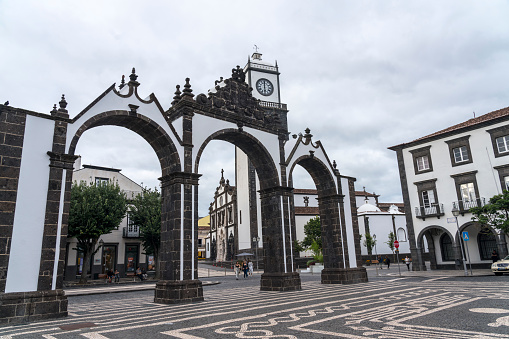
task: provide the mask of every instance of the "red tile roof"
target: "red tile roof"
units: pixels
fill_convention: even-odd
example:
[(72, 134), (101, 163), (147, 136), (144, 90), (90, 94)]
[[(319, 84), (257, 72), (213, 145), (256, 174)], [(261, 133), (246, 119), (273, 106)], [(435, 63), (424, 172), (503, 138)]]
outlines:
[(418, 143), (421, 141), (429, 139), (440, 136), (445, 134), (457, 132), (461, 132), (461, 130), (466, 129), (485, 123), (487, 124), (492, 123), (496, 123), (496, 121), (492, 121), (505, 117), (509, 117), (509, 106), (480, 116), (452, 126), (417, 139), (414, 140), (408, 143), (405, 143), (389, 147), (389, 149), (393, 149), (402, 146), (413, 143)]

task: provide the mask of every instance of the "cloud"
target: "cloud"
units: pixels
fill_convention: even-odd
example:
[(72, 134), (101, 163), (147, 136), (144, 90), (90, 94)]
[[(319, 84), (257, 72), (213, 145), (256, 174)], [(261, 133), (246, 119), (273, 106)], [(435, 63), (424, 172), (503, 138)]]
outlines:
[[(219, 77), (230, 77), (232, 67), (245, 64), (255, 44), (259, 46), (265, 60), (279, 64), (282, 100), (290, 110), (288, 118), (290, 132), (298, 133), (309, 127), (316, 140), (321, 140), (331, 159), (335, 159), (342, 174), (357, 178), (357, 186), (382, 195), (381, 201), (402, 201), (395, 154), (386, 147), (412, 140), (471, 118), (474, 111), (479, 115), (507, 106), (509, 62), (509, 26), (507, 22), (508, 2), (449, 1), (444, 3), (387, 1), (334, 1), (314, 3), (307, 1), (259, 1), (255, 3), (232, 1), (193, 1), (186, 2), (164, 1), (139, 2), (130, 0), (101, 2), (34, 1), (0, 1), (0, 34), (2, 38), (0, 100), (9, 100), (12, 106), (48, 113), (64, 92), (71, 115), (75, 116), (108, 87), (136, 67), (142, 98), (154, 92), (165, 109), (169, 107), (177, 84), (183, 85), (185, 77), (190, 77), (194, 94), (205, 93)], [(121, 168), (127, 176), (150, 187), (157, 185), (160, 170), (157, 158), (146, 142), (129, 131), (97, 128), (86, 132), (78, 144), (84, 163)], [(227, 177), (233, 182), (233, 148), (224, 142), (207, 146), (200, 167), (200, 216), (206, 212), (223, 168)], [(312, 185), (308, 173), (296, 173), (295, 184)]]

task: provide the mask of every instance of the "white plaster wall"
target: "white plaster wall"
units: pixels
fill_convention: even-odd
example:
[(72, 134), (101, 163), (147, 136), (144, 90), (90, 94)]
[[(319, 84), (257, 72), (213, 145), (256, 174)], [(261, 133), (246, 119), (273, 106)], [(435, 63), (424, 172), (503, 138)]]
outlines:
[(236, 178), (237, 200), (237, 215), (242, 214), (242, 220), (238, 219), (239, 248), (241, 249), (249, 247), (250, 227), (249, 191), (248, 172), (248, 157), (243, 151), (236, 147), (235, 146), (236, 166)]
[[(408, 182), (410, 202), (416, 237), (426, 226), (437, 225), (444, 227), (455, 237), (457, 231), (456, 222), (447, 223), (447, 218), (452, 218), (452, 203), (458, 200), (454, 180), (451, 175), (474, 171), (477, 171), (476, 179), (480, 197), (484, 197), (486, 201), (494, 195), (500, 193), (500, 184), (497, 171), (493, 167), (509, 163), (508, 157), (495, 158), (491, 141), (490, 135), (486, 130), (506, 125), (508, 123), (499, 123), (488, 127), (460, 134), (423, 144), (403, 150), (403, 155)], [(434, 217), (422, 220), (415, 217), (415, 207), (419, 207), (419, 200), (417, 188), (413, 183), (437, 178), (436, 186), (439, 203), (443, 203), (445, 215), (438, 219)], [(473, 163), (452, 167), (450, 158), (448, 145), (445, 141), (462, 137), (470, 135), (469, 142)], [(430, 149), (433, 171), (416, 175), (414, 171), (413, 159), (410, 150), (421, 148), (430, 145)], [(458, 216), (458, 221), (460, 226), (465, 223), (471, 221), (472, 214), (467, 213), (463, 216)], [(476, 246), (471, 250), (478, 254), (478, 250)], [(472, 258), (474, 263), (480, 261)], [(441, 258), (437, 254), (437, 261)], [(435, 246), (438, 252), (439, 246)]]
[(46, 153), (52, 149), (54, 121), (33, 116), (27, 115), (25, 131), (15, 212), (7, 278), (5, 290), (6, 293), (36, 291), (37, 287), (40, 264), (46, 205), (49, 175), (49, 157)]
[(341, 178), (341, 184), (343, 188), (344, 200), (344, 208), (346, 227), (346, 236), (344, 233), (343, 236), (347, 240), (348, 246), (348, 255), (350, 266), (350, 268), (356, 268), (357, 266), (356, 259), (357, 261), (355, 250), (355, 243), (353, 231), (352, 212), (350, 202), (349, 204), (350, 198), (350, 194), (348, 188), (349, 187), (347, 178)]
[[(138, 100), (134, 94), (128, 98), (123, 98), (119, 96), (112, 91), (110, 91), (98, 102), (74, 123), (68, 125), (66, 147), (67, 150), (69, 150), (70, 143), (77, 131), (87, 120), (96, 115), (107, 111), (118, 110), (130, 111), (129, 104), (133, 104), (140, 106), (137, 112), (149, 118), (155, 122), (167, 133), (177, 149), (181, 162), (183, 162), (184, 156), (183, 149), (179, 144), (164, 117), (157, 106), (154, 102), (147, 104)], [(182, 125), (174, 126), (177, 131), (182, 130)]]
[[(375, 234), (377, 239), (376, 248), (376, 252), (383, 255), (388, 254), (393, 254), (387, 242), (389, 233), (393, 231), (392, 219), (391, 214), (385, 213), (374, 213), (370, 214), (366, 213), (358, 216), (359, 226), (359, 231), (363, 236), (361, 240), (361, 251), (362, 255), (367, 255), (367, 248), (363, 245), (365, 237), (364, 236), (366, 232), (365, 227), (365, 221), (364, 214), (369, 218), (369, 226), (371, 235)], [(406, 231), (406, 226), (405, 215), (397, 214), (399, 215), (395, 215), (395, 219), (396, 231), (398, 228), (402, 228)], [(409, 241), (399, 241), (400, 247), (399, 246), (400, 253), (410, 253)], [(375, 254), (375, 249), (374, 247), (371, 254)]]

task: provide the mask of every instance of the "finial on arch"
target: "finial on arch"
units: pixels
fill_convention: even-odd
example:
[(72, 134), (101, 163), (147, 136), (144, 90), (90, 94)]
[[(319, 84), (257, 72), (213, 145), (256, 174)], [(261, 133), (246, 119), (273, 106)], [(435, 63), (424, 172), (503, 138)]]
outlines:
[(172, 100), (171, 105), (174, 105), (180, 101), (182, 97), (181, 96), (180, 85), (176, 85), (176, 90), (174, 94), (173, 101)]
[(190, 82), (190, 78), (186, 78), (185, 80), (186, 82), (184, 86), (184, 88), (182, 92), (182, 99), (189, 100), (190, 100), (194, 97), (194, 93), (193, 95), (192, 90)]
[(128, 84), (129, 86), (133, 86), (136, 87), (140, 85), (139, 81), (138, 83), (137, 80), (138, 76), (135, 72), (135, 68), (133, 66), (132, 71), (130, 77), (129, 75), (130, 80)]
[(124, 86), (125, 88), (125, 75), (122, 75), (121, 81), (119, 87), (120, 91)]

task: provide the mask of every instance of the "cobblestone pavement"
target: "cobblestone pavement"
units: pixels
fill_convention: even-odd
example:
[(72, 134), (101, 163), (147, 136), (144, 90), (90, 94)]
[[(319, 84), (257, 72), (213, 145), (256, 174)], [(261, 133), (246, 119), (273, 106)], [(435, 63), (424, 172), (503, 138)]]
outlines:
[(259, 273), (248, 279), (236, 280), (232, 275), (201, 278), (204, 282), (215, 280), (220, 284), (204, 286), (205, 302), (180, 305), (163, 305), (153, 303), (153, 291), (139, 291), (124, 293), (78, 296), (69, 296), (69, 316), (64, 319), (54, 320), (0, 328), (0, 338), (38, 338), (53, 339), (86, 338), (96, 339), (155, 338), (326, 338), (330, 337), (359, 338), (509, 338), (509, 276), (478, 275), (462, 277), (460, 272), (420, 275), (410, 272), (400, 277), (397, 271), (385, 271), (378, 276), (369, 268), (370, 282), (356, 285), (321, 285), (319, 275), (301, 274), (302, 290), (293, 292), (265, 292), (259, 290)]

